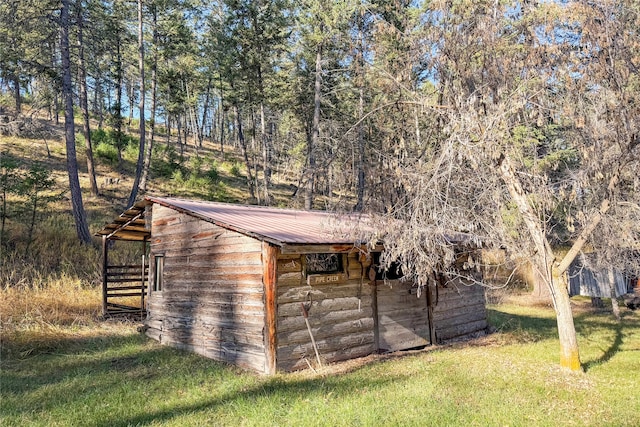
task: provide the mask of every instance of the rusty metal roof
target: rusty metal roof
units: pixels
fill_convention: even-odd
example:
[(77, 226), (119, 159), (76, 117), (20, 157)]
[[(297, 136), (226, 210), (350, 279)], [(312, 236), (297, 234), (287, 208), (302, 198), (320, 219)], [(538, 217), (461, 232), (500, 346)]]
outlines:
[(175, 198), (147, 197), (144, 200), (135, 204), (97, 234), (107, 236), (111, 239), (134, 240), (143, 240), (149, 237), (149, 230), (144, 228), (145, 220), (145, 206), (152, 204), (158, 204), (184, 213), (255, 238), (279, 245), (292, 244), (309, 245), (328, 244), (355, 244), (354, 230), (366, 228), (367, 217), (358, 215), (342, 215), (321, 211), (308, 211), (257, 206), (190, 200)]

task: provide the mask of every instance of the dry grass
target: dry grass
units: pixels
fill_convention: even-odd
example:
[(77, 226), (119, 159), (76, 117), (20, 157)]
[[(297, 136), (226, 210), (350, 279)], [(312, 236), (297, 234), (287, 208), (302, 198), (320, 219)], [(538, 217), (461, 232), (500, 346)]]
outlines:
[(93, 335), (100, 321), (100, 292), (98, 288), (92, 287), (88, 288), (77, 278), (62, 275), (45, 286), (31, 287), (6, 287), (0, 290), (0, 329), (2, 336), (3, 352), (16, 352), (23, 356), (35, 352), (47, 352), (66, 340), (84, 334)]

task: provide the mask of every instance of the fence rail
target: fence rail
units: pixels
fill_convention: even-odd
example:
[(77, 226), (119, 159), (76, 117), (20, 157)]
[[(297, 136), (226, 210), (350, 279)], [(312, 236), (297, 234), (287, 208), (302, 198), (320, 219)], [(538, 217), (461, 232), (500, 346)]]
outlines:
[[(145, 263), (143, 257), (143, 262), (139, 265), (108, 265), (104, 267), (103, 276), (103, 313), (105, 316), (128, 315), (138, 315), (142, 317), (146, 316), (146, 310), (145, 299), (147, 295), (147, 288), (149, 269), (149, 265)], [(126, 300), (115, 302), (114, 299), (119, 299), (126, 298)]]

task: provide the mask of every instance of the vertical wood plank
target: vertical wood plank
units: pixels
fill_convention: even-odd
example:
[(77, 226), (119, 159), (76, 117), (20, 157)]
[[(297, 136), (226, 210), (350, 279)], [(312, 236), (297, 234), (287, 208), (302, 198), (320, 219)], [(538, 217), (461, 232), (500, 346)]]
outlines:
[(102, 298), (102, 308), (103, 316), (107, 315), (107, 279), (108, 257), (108, 243), (105, 234), (102, 237), (102, 289), (103, 293)]
[(434, 325), (434, 307), (436, 298), (435, 294), (437, 283), (436, 283), (435, 275), (432, 279), (428, 280), (426, 288), (427, 307), (428, 313), (428, 323), (430, 334), (430, 344), (435, 345), (437, 341), (436, 333)]
[(262, 249), (263, 277), (264, 293), (265, 324), (264, 331), (265, 359), (265, 373), (270, 374), (275, 374), (277, 363), (276, 359), (277, 349), (277, 332), (276, 328), (277, 320), (277, 264), (278, 248), (266, 242), (262, 242)]
[(374, 282), (368, 285), (372, 287), (372, 303), (373, 313), (372, 313), (374, 324), (374, 345), (376, 351), (380, 350), (380, 341), (379, 326), (378, 311), (377, 288), (377, 284), (375, 280), (372, 281)]

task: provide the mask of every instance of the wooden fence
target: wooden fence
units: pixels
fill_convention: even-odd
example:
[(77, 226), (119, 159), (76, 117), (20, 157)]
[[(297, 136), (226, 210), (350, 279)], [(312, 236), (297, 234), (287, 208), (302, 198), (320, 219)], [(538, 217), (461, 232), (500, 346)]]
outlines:
[(108, 316), (126, 315), (146, 317), (146, 302), (149, 267), (144, 257), (140, 265), (105, 265), (103, 269), (103, 315)]

